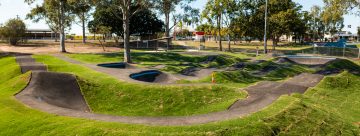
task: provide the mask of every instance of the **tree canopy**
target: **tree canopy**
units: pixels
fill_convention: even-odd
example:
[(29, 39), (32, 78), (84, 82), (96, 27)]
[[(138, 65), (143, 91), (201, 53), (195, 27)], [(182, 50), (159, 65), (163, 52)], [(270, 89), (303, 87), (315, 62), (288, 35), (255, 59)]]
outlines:
[(73, 11), (76, 16), (77, 17), (79, 21), (78, 21), (82, 28), (83, 42), (84, 43), (86, 43), (86, 32), (85, 34), (86, 29), (86, 25), (90, 18), (91, 14), (89, 13), (92, 8), (93, 2), (92, 0), (78, 0), (78, 1), (73, 3), (72, 5), (74, 10)]
[(24, 22), (20, 19), (18, 18), (14, 18), (16, 19), (11, 19), (6, 22), (5, 25), (0, 27), (0, 35), (4, 38), (8, 39), (10, 44), (13, 45), (17, 45), (17, 43), (24, 35), (25, 37), (26, 30), (26, 26)]
[[(31, 19), (37, 22), (40, 20), (45, 20), (46, 22), (49, 26), (54, 32), (59, 32), (60, 34), (60, 51), (62, 52), (66, 52), (65, 45), (65, 29), (70, 28), (71, 25), (73, 21), (74, 17), (73, 12), (74, 14), (74, 9), (73, 5), (79, 1), (75, 0), (43, 0), (41, 5), (36, 5), (36, 7), (32, 9), (28, 15), (27, 14), (27, 18)], [(25, 2), (29, 4), (33, 4), (36, 0), (25, 0)]]
[[(89, 23), (89, 29), (93, 29), (95, 27), (101, 26), (105, 26), (110, 27), (110, 32), (115, 34), (119, 36), (124, 36), (124, 30), (122, 26), (123, 24), (122, 16), (123, 16), (121, 11), (117, 8), (109, 5), (111, 3), (104, 3), (102, 4), (97, 6), (95, 11), (93, 15), (93, 19)], [(140, 10), (137, 14), (133, 15), (130, 19), (130, 35), (136, 34), (139, 35), (152, 34), (158, 32), (162, 32), (163, 30), (164, 23), (160, 20), (157, 17), (152, 11), (148, 9)]]

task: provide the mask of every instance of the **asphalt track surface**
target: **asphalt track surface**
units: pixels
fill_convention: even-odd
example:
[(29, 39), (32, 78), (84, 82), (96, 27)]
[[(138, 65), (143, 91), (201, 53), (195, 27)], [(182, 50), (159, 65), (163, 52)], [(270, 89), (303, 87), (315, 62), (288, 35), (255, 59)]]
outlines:
[[(239, 100), (230, 106), (228, 110), (199, 115), (187, 116), (154, 117), (142, 117), (138, 116), (134, 117), (128, 116), (116, 116), (92, 113), (81, 94), (80, 88), (77, 83), (75, 76), (70, 74), (47, 72), (43, 69), (39, 70), (38, 67), (31, 67), (26, 70), (34, 70), (37, 72), (32, 72), (31, 79), (28, 86), (16, 96), (17, 99), (30, 107), (46, 112), (58, 115), (65, 116), (111, 122), (116, 122), (134, 124), (159, 125), (164, 126), (173, 126), (188, 125), (201, 124), (240, 118), (262, 110), (274, 102), (282, 95), (289, 95), (293, 93), (304, 93), (309, 87), (313, 87), (322, 80), (323, 76), (321, 75), (304, 73), (282, 82), (270, 82), (268, 81), (262, 82), (250, 87), (244, 89), (248, 91), (248, 97), (243, 100)], [(30, 55), (17, 55), (17, 60), (22, 68), (24, 67), (28, 68), (27, 65), (32, 65), (36, 62), (32, 59)], [(24, 59), (28, 63), (21, 63)]]
[(287, 57), (287, 59), (298, 64), (309, 65), (323, 65), (331, 61), (335, 60), (335, 58), (330, 58), (320, 57), (304, 56), (297, 56), (299, 57), (294, 56), (292, 57)]

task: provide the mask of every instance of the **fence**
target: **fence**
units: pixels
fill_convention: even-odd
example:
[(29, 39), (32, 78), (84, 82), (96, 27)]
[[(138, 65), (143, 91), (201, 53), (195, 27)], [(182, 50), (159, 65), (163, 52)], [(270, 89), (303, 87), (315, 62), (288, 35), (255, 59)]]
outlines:
[[(328, 47), (311, 47), (313, 48), (309, 48), (300, 50), (274, 50), (276, 51), (269, 50), (269, 52), (274, 54), (277, 55), (287, 55), (306, 54), (318, 55), (329, 56), (339, 57), (356, 58), (360, 58), (360, 48), (348, 48)], [(257, 50), (255, 49), (246, 49), (238, 48), (234, 48), (233, 47), (232, 52), (239, 52), (256, 54)], [(206, 50), (218, 50), (218, 48), (216, 47), (206, 47)], [(262, 53), (264, 50), (260, 47), (258, 51), (260, 52), (258, 53)], [(226, 47), (225, 50), (227, 50)]]
[[(181, 49), (185, 49), (187, 48), (183, 46), (179, 46), (169, 45), (167, 44), (167, 40), (170, 40), (170, 44), (171, 43), (172, 36), (167, 38), (162, 38), (150, 40), (136, 41), (131, 41), (130, 44), (130, 48), (133, 49), (138, 49), (155, 50), (166, 50)], [(123, 48), (123, 44), (120, 43), (120, 47)]]
[(314, 48), (303, 49), (305, 50), (291, 51), (283, 51), (283, 54), (289, 55), (300, 54), (310, 54), (317, 55), (332, 56), (339, 57), (356, 58), (360, 58), (360, 48), (347, 48), (329, 47), (312, 47)]

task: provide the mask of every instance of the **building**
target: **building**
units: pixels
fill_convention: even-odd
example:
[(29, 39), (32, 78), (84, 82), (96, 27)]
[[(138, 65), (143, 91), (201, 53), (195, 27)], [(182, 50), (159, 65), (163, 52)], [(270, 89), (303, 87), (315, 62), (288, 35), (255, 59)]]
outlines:
[(59, 34), (52, 31), (53, 30), (47, 29), (29, 29), (26, 31), (26, 35), (25, 38), (29, 40), (33, 39), (40, 40), (47, 40), (45, 39), (49, 40), (54, 39), (56, 38), (59, 39)]
[(195, 41), (199, 41), (205, 38), (204, 35), (205, 37), (205, 32), (193, 32), (194, 36), (195, 35), (194, 39)]
[[(357, 34), (353, 34), (350, 32), (345, 31), (342, 31), (338, 32), (332, 35), (329, 33), (325, 33), (324, 35), (324, 39), (321, 39), (328, 42), (335, 41), (342, 39), (345, 39), (347, 41), (358, 41), (360, 40), (358, 35)], [(295, 41), (295, 37), (292, 35), (284, 35), (280, 37), (280, 41), (294, 42)], [(307, 41), (307, 39), (305, 39), (303, 40)], [(311, 38), (310, 36), (308, 39), (310, 40), (309, 38)]]
[(333, 35), (333, 38), (338, 39), (345, 39), (347, 41), (358, 41), (359, 38), (357, 34), (352, 34), (351, 32), (341, 31)]

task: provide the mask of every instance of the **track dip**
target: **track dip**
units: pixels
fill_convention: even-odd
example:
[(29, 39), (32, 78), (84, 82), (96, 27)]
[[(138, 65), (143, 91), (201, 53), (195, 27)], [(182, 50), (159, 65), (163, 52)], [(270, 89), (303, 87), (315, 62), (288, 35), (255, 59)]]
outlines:
[(298, 64), (309, 65), (323, 65), (327, 63), (336, 59), (336, 58), (321, 57), (315, 56), (286, 56), (287, 59)]

